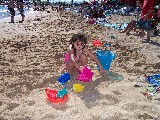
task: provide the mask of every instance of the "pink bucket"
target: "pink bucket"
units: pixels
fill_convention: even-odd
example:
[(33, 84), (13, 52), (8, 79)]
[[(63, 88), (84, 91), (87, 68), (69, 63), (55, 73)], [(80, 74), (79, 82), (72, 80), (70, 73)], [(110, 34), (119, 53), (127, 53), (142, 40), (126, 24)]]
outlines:
[(94, 73), (90, 71), (92, 70), (88, 69), (85, 65), (84, 68), (82, 72), (78, 75), (77, 80), (79, 80), (85, 82), (90, 82), (92, 79), (92, 77)]

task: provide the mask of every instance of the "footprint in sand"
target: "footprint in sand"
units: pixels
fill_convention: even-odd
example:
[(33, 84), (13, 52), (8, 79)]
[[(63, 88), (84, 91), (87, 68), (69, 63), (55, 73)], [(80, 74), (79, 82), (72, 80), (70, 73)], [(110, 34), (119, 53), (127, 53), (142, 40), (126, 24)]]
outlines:
[(15, 103), (12, 103), (8, 104), (8, 105), (7, 109), (11, 111), (19, 106), (20, 104)]
[(6, 92), (6, 96), (10, 98), (20, 97), (22, 94), (26, 94), (25, 95), (29, 94), (32, 89), (33, 91), (33, 88), (31, 84), (32, 83), (24, 82), (19, 82), (21, 83), (17, 83), (7, 86), (7, 91), (4, 92)]
[(104, 98), (105, 98), (106, 101), (103, 103), (109, 105), (113, 105), (118, 104), (121, 100), (114, 96), (110, 94), (106, 94)]

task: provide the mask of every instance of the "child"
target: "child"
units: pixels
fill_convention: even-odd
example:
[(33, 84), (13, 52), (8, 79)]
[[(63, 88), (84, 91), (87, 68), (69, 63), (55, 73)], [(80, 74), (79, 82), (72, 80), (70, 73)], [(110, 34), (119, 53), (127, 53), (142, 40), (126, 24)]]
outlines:
[(85, 36), (86, 35), (80, 34), (73, 34), (73, 36), (71, 37), (69, 49), (68, 47), (67, 52), (69, 54), (70, 58), (67, 62), (66, 64), (66, 68), (70, 75), (71, 74), (72, 74), (74, 67), (80, 71), (81, 73), (83, 69), (84, 64), (85, 65), (87, 65), (88, 61), (87, 56), (88, 56), (94, 60), (96, 62), (100, 69), (100, 73), (105, 73), (105, 72), (102, 66), (96, 56), (86, 47), (87, 39)]

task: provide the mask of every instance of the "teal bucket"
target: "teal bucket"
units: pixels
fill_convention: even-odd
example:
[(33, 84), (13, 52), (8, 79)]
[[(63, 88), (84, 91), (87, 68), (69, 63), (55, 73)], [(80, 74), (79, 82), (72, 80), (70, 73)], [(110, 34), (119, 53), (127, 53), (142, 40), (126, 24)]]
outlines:
[[(110, 66), (112, 62), (112, 60), (114, 60), (116, 56), (116, 54), (111, 52), (107, 50), (97, 50), (96, 53), (96, 55), (102, 66), (104, 70), (109, 70), (110, 68)], [(99, 67), (98, 68), (99, 70)]]

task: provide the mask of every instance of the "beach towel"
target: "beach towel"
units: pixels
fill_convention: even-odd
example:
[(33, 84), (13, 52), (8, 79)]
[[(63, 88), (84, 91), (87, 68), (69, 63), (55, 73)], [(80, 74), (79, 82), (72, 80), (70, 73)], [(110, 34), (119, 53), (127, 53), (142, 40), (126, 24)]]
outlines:
[(128, 23), (105, 23), (104, 26), (106, 27), (110, 27), (114, 29), (121, 30), (123, 30), (127, 27)]

